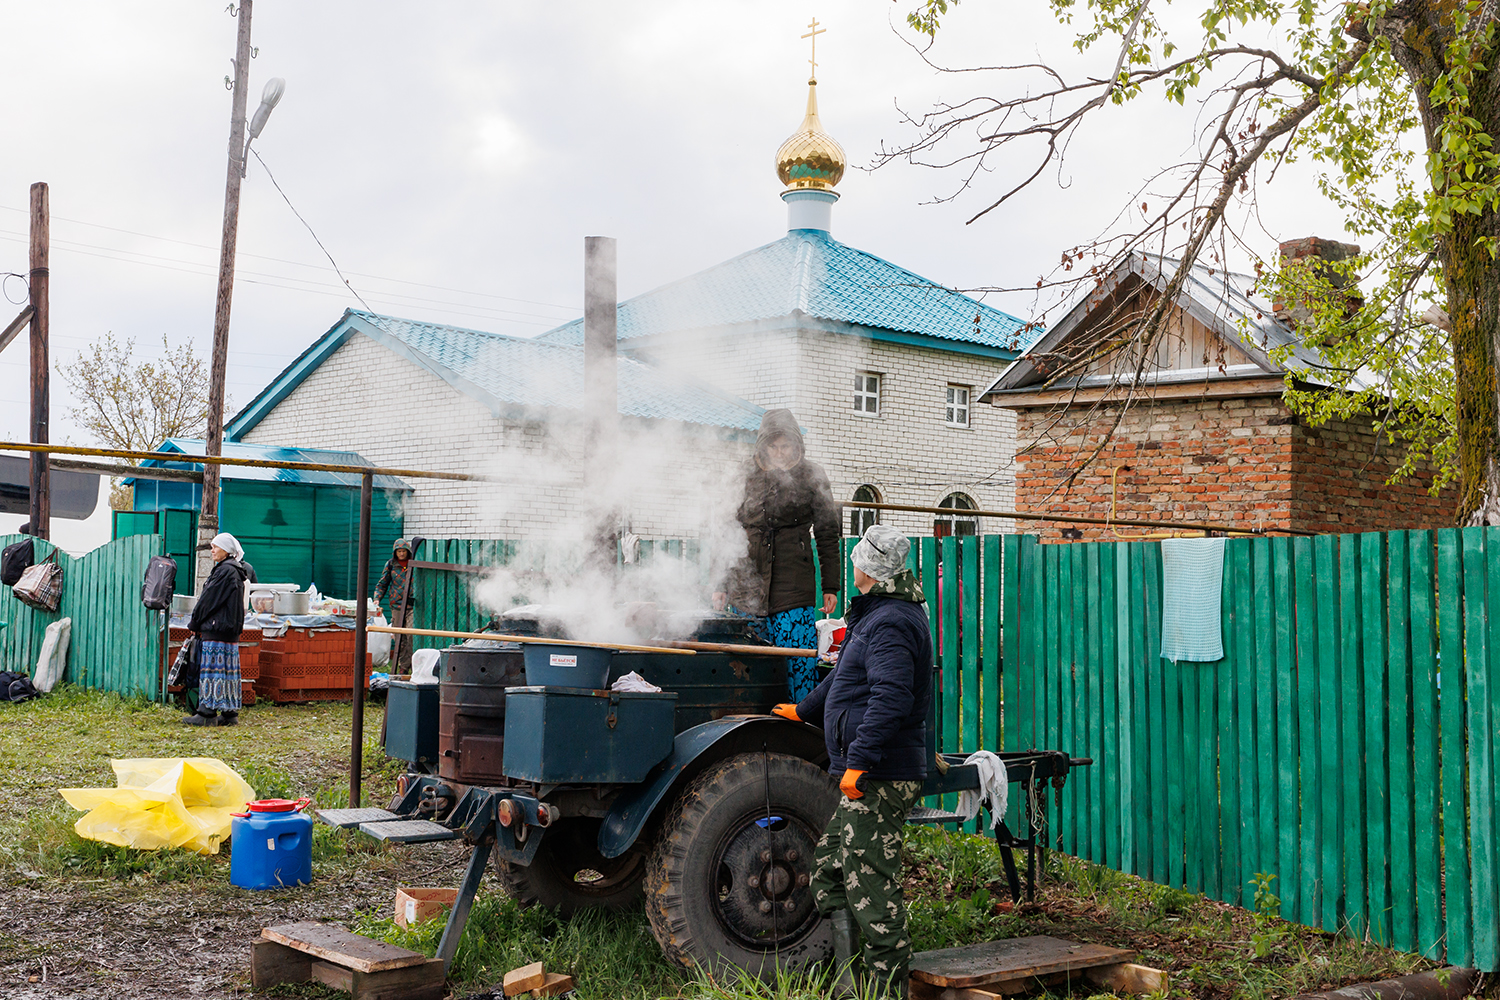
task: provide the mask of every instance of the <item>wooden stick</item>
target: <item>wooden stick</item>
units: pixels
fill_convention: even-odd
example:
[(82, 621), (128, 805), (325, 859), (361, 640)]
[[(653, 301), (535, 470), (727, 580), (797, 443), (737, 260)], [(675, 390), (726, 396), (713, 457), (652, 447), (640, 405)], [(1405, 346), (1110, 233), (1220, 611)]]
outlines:
[(760, 655), (802, 657), (815, 657), (819, 652), (815, 649), (791, 648), (780, 647), (686, 641), (675, 641), (663, 640), (664, 646), (706, 652), (719, 652), (744, 655)]
[(523, 636), (494, 633), (480, 633), (425, 629), (403, 628), (369, 625), (367, 631), (406, 635), (413, 635), (516, 642), (523, 644), (563, 645), (637, 652), (654, 652), (681, 655), (696, 655), (696, 650), (665, 647), (610, 643), (587, 642), (530, 636)]

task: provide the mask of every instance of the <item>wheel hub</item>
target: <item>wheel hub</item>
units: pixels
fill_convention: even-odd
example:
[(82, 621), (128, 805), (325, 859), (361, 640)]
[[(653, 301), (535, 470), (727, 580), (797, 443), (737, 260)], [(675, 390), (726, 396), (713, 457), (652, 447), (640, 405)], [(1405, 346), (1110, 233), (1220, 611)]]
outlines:
[(716, 911), (724, 927), (748, 946), (769, 949), (786, 945), (806, 932), (818, 920), (810, 885), (816, 835), (793, 817), (749, 817), (725, 844), (719, 855)]

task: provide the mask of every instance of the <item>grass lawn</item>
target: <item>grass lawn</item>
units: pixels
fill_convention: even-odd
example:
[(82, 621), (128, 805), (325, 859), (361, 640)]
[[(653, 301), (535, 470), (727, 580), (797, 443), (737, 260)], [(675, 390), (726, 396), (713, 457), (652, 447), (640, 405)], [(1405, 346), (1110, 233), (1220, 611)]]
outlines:
[[(432, 953), (442, 926), (437, 920), (405, 931), (388, 919), (397, 886), (457, 886), (468, 852), (459, 844), (382, 847), (363, 836), (316, 827), (313, 886), (255, 893), (228, 884), (229, 855), (134, 851), (81, 840), (71, 829), (78, 815), (57, 794), (58, 787), (114, 785), (110, 758), (214, 756), (236, 768), (263, 797), (312, 796), (322, 806), (347, 805), (350, 705), (333, 704), (246, 708), (239, 727), (202, 729), (179, 726), (180, 712), (144, 702), (65, 687), (34, 703), (0, 706), (0, 884), (7, 903), (0, 927), (0, 997), (227, 997), (248, 995), (248, 945), (261, 926), (301, 919), (332, 919), (361, 932)], [(913, 941), (920, 950), (1025, 934), (1046, 934), (1136, 949), (1143, 963), (1172, 971), (1172, 997), (1276, 997), (1415, 971), (1430, 965), (1419, 958), (1316, 932), (1053, 854), (1039, 901), (1012, 909), (1001, 885), (1000, 853), (991, 840), (911, 827), (906, 877)], [(489, 877), (476, 903), (450, 982), (453, 997), (487, 996), (506, 970), (535, 960), (576, 974), (580, 997), (685, 1000), (824, 997), (822, 981), (789, 981), (767, 988), (687, 976), (663, 960), (642, 913), (591, 914), (563, 923), (545, 911), (519, 909)], [(372, 741), (365, 746), (366, 803), (384, 804), (399, 771)], [(338, 997), (346, 994), (306, 985), (269, 991), (261, 996)], [(369, 708), (364, 732), (379, 735), (381, 706)]]

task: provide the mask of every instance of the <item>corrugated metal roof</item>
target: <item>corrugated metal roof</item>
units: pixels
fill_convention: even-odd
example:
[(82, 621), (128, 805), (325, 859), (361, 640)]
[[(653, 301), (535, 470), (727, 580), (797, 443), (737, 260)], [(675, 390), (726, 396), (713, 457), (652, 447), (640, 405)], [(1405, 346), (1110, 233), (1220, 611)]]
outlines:
[[(582, 348), (350, 310), (349, 315), (369, 335), (412, 352), (412, 358), (498, 411), (509, 406), (580, 409), (584, 392)], [(718, 389), (626, 356), (617, 357), (619, 413), (626, 416), (757, 431), (764, 409)]]
[[(225, 440), (220, 453), (225, 457), (269, 461), (368, 467), (372, 464), (356, 453), (348, 451), (270, 446)], [(359, 472), (343, 473), (225, 465), (221, 467), (221, 479), (272, 482), (320, 486), (361, 487), (362, 476)], [(201, 456), (207, 453), (204, 440), (175, 438), (166, 440), (156, 451), (179, 452), (186, 456)], [(407, 491), (413, 489), (397, 477), (375, 476), (373, 482), (375, 489)], [(151, 460), (141, 464), (146, 466), (201, 469), (202, 465), (185, 461), (181, 463)]]
[[(865, 252), (840, 243), (821, 230), (794, 230), (783, 238), (690, 276), (619, 304), (618, 334), (621, 341), (669, 332), (722, 327), (789, 316), (798, 312), (815, 318), (1009, 351), (1019, 351), (1035, 333), (1024, 331), (1025, 322)], [(561, 344), (582, 344), (581, 318), (541, 335), (538, 340)]]

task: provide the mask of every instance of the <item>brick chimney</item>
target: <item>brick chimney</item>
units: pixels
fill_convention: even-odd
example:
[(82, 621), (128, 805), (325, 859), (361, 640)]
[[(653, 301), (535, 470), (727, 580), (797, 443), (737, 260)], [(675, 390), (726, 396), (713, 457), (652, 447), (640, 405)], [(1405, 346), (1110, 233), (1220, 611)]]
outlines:
[[(1342, 287), (1347, 279), (1334, 269), (1319, 267), (1317, 261), (1337, 262), (1359, 255), (1359, 245), (1343, 243), (1318, 237), (1305, 237), (1299, 239), (1284, 241), (1279, 244), (1280, 265), (1284, 272), (1289, 263), (1313, 259), (1312, 267), (1318, 275), (1330, 281), (1337, 287)], [(1311, 317), (1312, 309), (1304, 303), (1287, 304), (1278, 297), (1273, 300), (1273, 313), (1277, 319), (1295, 324), (1302, 323)], [(1353, 313), (1363, 304), (1357, 287), (1347, 294), (1348, 312)]]

